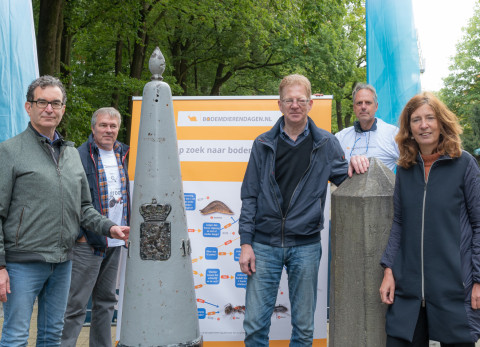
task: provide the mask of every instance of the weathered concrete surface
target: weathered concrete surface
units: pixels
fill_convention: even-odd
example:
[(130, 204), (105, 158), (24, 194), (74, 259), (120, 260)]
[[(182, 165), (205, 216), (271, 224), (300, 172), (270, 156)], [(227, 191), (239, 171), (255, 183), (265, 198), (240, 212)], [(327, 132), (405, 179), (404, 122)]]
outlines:
[(371, 158), (368, 173), (361, 175), (355, 175), (338, 187), (332, 195), (332, 229), (331, 238), (332, 254), (331, 271), (329, 347), (359, 346), (370, 347), (384, 347), (386, 342), (385, 327), (385, 316), (386, 306), (380, 302), (379, 288), (383, 277), (383, 270), (378, 263), (385, 248), (393, 218), (393, 196), (395, 176), (379, 159)]

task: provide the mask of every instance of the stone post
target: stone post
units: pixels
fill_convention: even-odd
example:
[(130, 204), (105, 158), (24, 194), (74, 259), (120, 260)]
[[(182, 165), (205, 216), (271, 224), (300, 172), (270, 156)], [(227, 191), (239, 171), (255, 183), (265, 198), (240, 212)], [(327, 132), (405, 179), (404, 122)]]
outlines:
[(361, 175), (355, 175), (337, 188), (332, 195), (332, 221), (331, 244), (332, 248), (330, 302), (329, 347), (357, 346), (362, 347), (384, 347), (386, 342), (385, 325), (386, 305), (381, 303), (379, 289), (383, 276), (383, 271), (379, 263), (387, 242), (393, 218), (393, 196), (395, 176), (379, 159), (371, 158), (368, 173)]

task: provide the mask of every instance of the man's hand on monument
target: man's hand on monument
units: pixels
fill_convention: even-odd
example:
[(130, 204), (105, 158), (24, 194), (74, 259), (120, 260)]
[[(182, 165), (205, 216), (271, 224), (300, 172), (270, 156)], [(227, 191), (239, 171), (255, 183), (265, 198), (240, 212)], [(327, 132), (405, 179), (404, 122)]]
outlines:
[(480, 309), (480, 283), (474, 283), (472, 290), (471, 300), (471, 304), (472, 308), (476, 310)]
[(363, 155), (359, 155), (355, 156), (351, 156), (348, 171), (348, 176), (351, 177), (353, 176), (353, 172), (358, 173), (356, 174), (361, 174), (365, 173), (368, 169), (369, 165), (369, 161), (367, 157)]
[(240, 267), (242, 272), (248, 275), (252, 275), (256, 270), (255, 269), (255, 255), (252, 246), (248, 244), (243, 244), (241, 247), (241, 253), (239, 263), (240, 263)]
[(380, 290), (381, 301), (386, 304), (393, 304), (394, 300), (395, 284), (395, 282), (392, 270), (389, 268), (385, 268), (384, 275), (384, 277), (381, 285)]
[(0, 301), (2, 302), (6, 302), (7, 300), (7, 294), (11, 293), (10, 286), (9, 276), (7, 271), (6, 268), (0, 270)]
[(128, 240), (130, 228), (129, 226), (119, 226), (115, 225), (110, 228), (110, 234), (112, 238), (118, 239), (126, 241)]

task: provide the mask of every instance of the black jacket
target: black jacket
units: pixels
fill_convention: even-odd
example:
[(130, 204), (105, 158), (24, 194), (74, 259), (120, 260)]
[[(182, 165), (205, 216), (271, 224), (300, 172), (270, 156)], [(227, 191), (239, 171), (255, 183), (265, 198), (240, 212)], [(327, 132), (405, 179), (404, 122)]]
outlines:
[(239, 225), (241, 244), (250, 244), (254, 241), (276, 247), (287, 247), (296, 246), (319, 242), (324, 220), (323, 213), (327, 189), (327, 184), (329, 180), (338, 185), (347, 178), (348, 163), (337, 139), (330, 133), (317, 127), (312, 120), (308, 117), (308, 125), (313, 137), (313, 149), (310, 156), (310, 163), (294, 191), (285, 215), (282, 212), (283, 199), (278, 185), (275, 179), (275, 170), (276, 146), (280, 133), (280, 125), (283, 120), (282, 116), (270, 131), (258, 136), (254, 142), (241, 190), (242, 207)]
[(392, 268), (395, 281), (395, 293), (394, 302), (387, 311), (386, 330), (388, 335), (411, 341), (413, 336), (420, 308), (423, 300), (427, 311), (429, 335), (431, 339), (451, 344), (456, 343), (476, 342), (480, 336), (480, 311), (471, 309), (471, 295), (473, 283), (480, 283), (480, 170), (474, 158), (465, 151), (460, 157), (453, 159), (447, 156), (443, 156), (433, 163), (426, 182), (423, 164), (420, 155), (416, 164), (408, 169), (398, 167), (397, 172), (394, 199), (394, 219), (387, 247), (381, 261), (382, 266)]

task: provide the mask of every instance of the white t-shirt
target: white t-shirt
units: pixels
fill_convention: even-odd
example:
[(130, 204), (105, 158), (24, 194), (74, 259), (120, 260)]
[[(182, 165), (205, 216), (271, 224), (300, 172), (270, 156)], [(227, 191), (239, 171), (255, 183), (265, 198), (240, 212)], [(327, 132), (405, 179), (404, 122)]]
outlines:
[(357, 155), (364, 155), (369, 158), (374, 157), (380, 159), (390, 170), (395, 171), (396, 167), (396, 162), (399, 157), (399, 152), (398, 147), (394, 139), (399, 129), (395, 126), (387, 123), (377, 117), (377, 129), (373, 131), (368, 131), (359, 133), (355, 131), (354, 126), (346, 128), (335, 134), (345, 154), (345, 158), (349, 161), (352, 156)]
[[(122, 190), (121, 179), (115, 154), (113, 150), (107, 151), (99, 148), (99, 152), (107, 181), (108, 193), (108, 218), (116, 224), (119, 225), (123, 225), (123, 211), (124, 203), (122, 195)], [(126, 243), (122, 240), (107, 238), (109, 247), (123, 246)]]

